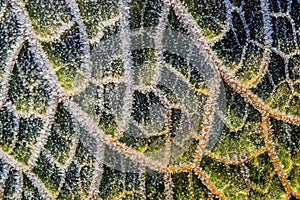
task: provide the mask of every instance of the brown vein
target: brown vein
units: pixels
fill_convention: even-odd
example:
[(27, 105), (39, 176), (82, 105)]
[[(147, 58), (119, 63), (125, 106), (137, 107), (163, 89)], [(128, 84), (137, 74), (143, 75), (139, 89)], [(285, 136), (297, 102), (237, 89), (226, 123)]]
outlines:
[(198, 168), (195, 168), (194, 171), (198, 176), (199, 178), (202, 182), (212, 193), (212, 194), (216, 195), (219, 199), (223, 200), (227, 199), (224, 194), (222, 194), (210, 180), (209, 178), (204, 171)]
[(300, 197), (300, 194), (293, 192), (290, 186), (290, 184), (286, 177), (286, 175), (282, 166), (277, 156), (274, 148), (274, 144), (272, 138), (270, 126), (269, 116), (267, 115), (263, 115), (262, 118), (262, 122), (263, 136), (267, 151), (276, 172), (281, 183), (285, 190), (287, 195), (285, 199), (289, 199), (290, 195), (292, 195), (298, 198)]
[(200, 28), (194, 20), (192, 16), (182, 4), (179, 0), (172, 0), (172, 5), (174, 9), (176, 14), (180, 19), (181, 23), (183, 23), (195, 41), (196, 45), (205, 51), (209, 59), (208, 60), (218, 71), (222, 77), (225, 82), (236, 92), (240, 94), (245, 100), (253, 105), (255, 109), (262, 113), (269, 113), (270, 116), (276, 119), (298, 125), (300, 125), (300, 116), (289, 115), (281, 112), (275, 109), (273, 109), (254, 94), (249, 90), (235, 77), (231, 74), (217, 57), (216, 55), (208, 45), (204, 37), (202, 36)]
[(171, 200), (173, 199), (172, 188), (172, 182), (171, 173), (167, 172), (164, 174), (165, 188), (166, 200)]
[(226, 165), (241, 165), (241, 164), (249, 162), (255, 158), (263, 154), (268, 150), (265, 147), (256, 152), (252, 154), (251, 154), (247, 157), (237, 161), (227, 160), (229, 159), (219, 157), (213, 153), (210, 152), (206, 154), (209, 157), (217, 161), (217, 162), (224, 163)]

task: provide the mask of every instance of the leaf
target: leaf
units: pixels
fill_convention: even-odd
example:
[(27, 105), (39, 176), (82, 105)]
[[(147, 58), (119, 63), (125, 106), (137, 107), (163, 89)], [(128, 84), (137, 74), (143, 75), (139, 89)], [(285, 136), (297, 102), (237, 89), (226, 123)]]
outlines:
[(0, 199), (300, 199), (300, 111), (300, 57), (299, 53), (300, 37), (300, 1), (250, 0), (184, 0), (127, 1), (95, 0), (11, 1), (1, 0), (0, 8)]

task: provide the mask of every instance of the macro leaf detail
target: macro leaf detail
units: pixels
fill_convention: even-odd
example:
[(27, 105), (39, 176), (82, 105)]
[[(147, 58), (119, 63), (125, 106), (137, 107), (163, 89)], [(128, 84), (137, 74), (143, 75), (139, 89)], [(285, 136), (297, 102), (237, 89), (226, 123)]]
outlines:
[(300, 199), (300, 2), (296, 0), (281, 1), (271, 0), (118, 0), (0, 0), (0, 199)]

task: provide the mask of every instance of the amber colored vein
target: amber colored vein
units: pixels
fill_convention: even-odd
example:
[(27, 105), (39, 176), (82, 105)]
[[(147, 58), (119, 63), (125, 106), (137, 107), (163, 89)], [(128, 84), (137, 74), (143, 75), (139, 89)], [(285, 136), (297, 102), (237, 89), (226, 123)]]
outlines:
[(263, 132), (263, 136), (267, 151), (276, 172), (280, 181), (281, 181), (282, 185), (283, 186), (285, 190), (287, 195), (287, 199), (292, 195), (298, 198), (300, 198), (300, 194), (293, 192), (290, 186), (290, 184), (288, 180), (287, 179), (286, 175), (278, 157), (276, 154), (274, 147), (274, 142), (273, 142), (271, 133), (269, 117), (268, 115), (263, 115), (262, 118), (262, 124)]

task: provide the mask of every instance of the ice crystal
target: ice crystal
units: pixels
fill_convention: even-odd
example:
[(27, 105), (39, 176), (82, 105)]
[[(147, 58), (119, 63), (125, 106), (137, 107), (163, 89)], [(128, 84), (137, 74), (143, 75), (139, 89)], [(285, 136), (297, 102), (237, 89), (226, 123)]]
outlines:
[(0, 0), (0, 199), (300, 199), (300, 56), (299, 52), (300, 38), (300, 2), (296, 0), (281, 1), (273, 0), (143, 0), (104, 0)]

